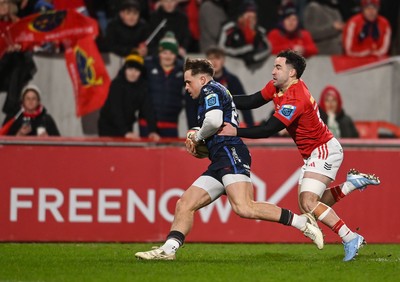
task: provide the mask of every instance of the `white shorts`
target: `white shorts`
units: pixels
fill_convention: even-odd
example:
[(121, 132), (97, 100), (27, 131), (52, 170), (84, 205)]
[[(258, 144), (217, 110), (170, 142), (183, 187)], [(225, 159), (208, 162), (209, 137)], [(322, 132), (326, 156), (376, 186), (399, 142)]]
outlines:
[(334, 180), (338, 171), (343, 160), (343, 151), (342, 147), (339, 142), (336, 138), (332, 138), (331, 140), (313, 150), (309, 158), (304, 160), (304, 165), (302, 166), (299, 184), (301, 184), (305, 172), (313, 172), (324, 175)]
[(210, 196), (212, 201), (214, 201), (220, 197), (221, 195), (225, 194), (225, 187), (231, 184), (239, 182), (251, 182), (251, 180), (248, 176), (241, 174), (227, 174), (222, 177), (222, 183), (216, 179), (210, 176), (204, 175), (200, 176), (192, 185), (200, 188), (206, 191)]

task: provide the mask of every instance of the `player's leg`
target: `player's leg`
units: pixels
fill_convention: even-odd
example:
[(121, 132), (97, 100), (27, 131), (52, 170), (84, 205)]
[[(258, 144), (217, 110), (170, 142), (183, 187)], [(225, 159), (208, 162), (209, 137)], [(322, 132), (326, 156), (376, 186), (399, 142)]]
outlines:
[(332, 206), (348, 195), (352, 192), (356, 190), (362, 191), (366, 189), (368, 185), (379, 185), (380, 183), (379, 177), (374, 174), (362, 173), (355, 169), (351, 169), (347, 174), (347, 178), (345, 182), (339, 185), (331, 187), (325, 190), (325, 191), (321, 198), (321, 202), (322, 202), (329, 206)]
[(233, 211), (241, 217), (251, 219), (255, 219), (276, 222), (286, 225), (295, 227), (303, 232), (303, 234), (312, 239), (319, 249), (323, 249), (323, 236), (321, 231), (310, 224), (307, 217), (297, 215), (289, 210), (278, 207), (277, 205), (265, 202), (260, 202), (254, 201), (253, 188), (250, 178), (245, 175), (239, 174), (230, 174), (223, 176), (222, 180), (226, 188), (226, 193), (232, 207)]
[[(322, 145), (322, 148), (318, 148), (313, 151), (310, 157), (306, 162), (303, 168), (303, 173), (300, 179), (300, 192), (299, 201), (301, 209), (306, 212), (311, 214), (320, 221), (329, 227), (342, 238), (345, 248), (346, 255), (344, 260), (350, 260), (355, 256), (359, 248), (364, 241), (363, 237), (351, 231), (344, 222), (335, 212), (331, 207), (321, 202), (321, 198), (325, 191), (327, 186), (334, 180), (343, 158), (342, 148), (337, 140), (334, 138), (326, 144)], [(352, 247), (346, 250), (346, 245)], [(324, 152), (322, 155), (320, 152)]]
[(136, 253), (135, 256), (140, 259), (153, 260), (171, 260), (175, 259), (175, 253), (183, 245), (186, 236), (190, 231), (193, 225), (194, 213), (199, 209), (209, 204), (213, 201), (220, 197), (220, 195), (224, 193), (224, 189), (223, 184), (210, 176), (202, 175), (186, 190), (177, 202), (173, 222), (165, 243), (160, 247), (150, 251)]

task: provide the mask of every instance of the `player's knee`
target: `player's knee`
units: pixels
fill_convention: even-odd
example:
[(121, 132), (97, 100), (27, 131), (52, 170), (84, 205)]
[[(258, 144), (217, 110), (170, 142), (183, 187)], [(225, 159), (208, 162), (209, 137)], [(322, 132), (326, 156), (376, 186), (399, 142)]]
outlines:
[(239, 216), (243, 218), (252, 218), (254, 217), (254, 213), (250, 205), (248, 204), (240, 203), (242, 204), (233, 204), (232, 207), (234, 212)]
[(300, 196), (300, 205), (303, 210), (308, 213), (309, 212), (310, 212), (314, 209), (318, 202), (316, 197), (312, 197), (306, 193), (301, 193)]
[(176, 213), (186, 212), (190, 211), (191, 204), (186, 200), (181, 198), (181, 199), (178, 200), (176, 204)]

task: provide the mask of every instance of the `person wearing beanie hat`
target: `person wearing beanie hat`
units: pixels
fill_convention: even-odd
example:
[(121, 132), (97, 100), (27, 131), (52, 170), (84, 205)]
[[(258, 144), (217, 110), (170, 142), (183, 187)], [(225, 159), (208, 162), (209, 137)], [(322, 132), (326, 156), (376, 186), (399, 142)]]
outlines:
[(22, 136), (59, 136), (60, 134), (58, 129), (54, 120), (41, 103), (41, 90), (35, 85), (31, 84), (24, 87), (21, 93), (21, 110), (18, 112), (17, 117), (14, 115), (8, 115), (5, 120), (3, 126), (9, 121), (16, 117), (16, 118), (8, 130), (7, 135)]
[(125, 58), (124, 67), (125, 69), (130, 68), (135, 68), (141, 72), (142, 74), (144, 71), (144, 61), (143, 57), (138, 54), (134, 53), (132, 54), (131, 54), (126, 57)]
[(127, 56), (124, 63), (117, 76), (111, 83), (107, 100), (100, 111), (100, 115), (98, 125), (99, 136), (118, 137), (123, 137), (131, 139), (139, 139), (139, 134), (133, 131), (133, 126), (137, 119), (137, 115), (144, 117), (149, 125), (149, 133), (147, 137), (154, 141), (158, 141), (160, 137), (157, 132), (153, 106), (147, 88), (147, 83), (142, 74), (144, 74), (144, 61), (142, 57), (136, 53)]
[(240, 58), (244, 60), (246, 66), (252, 66), (259, 65), (266, 60), (272, 50), (269, 42), (266, 37), (266, 30), (257, 24), (257, 7), (253, 0), (245, 0), (240, 7), (236, 21), (231, 21), (223, 25), (221, 31), (218, 44), (220, 48), (223, 48), (228, 56)]
[[(176, 138), (179, 136), (178, 131), (178, 124), (179, 116), (185, 103), (186, 116), (189, 128), (197, 126), (197, 116), (195, 111), (191, 111), (194, 103), (188, 94), (184, 95), (183, 68), (183, 62), (178, 55), (178, 43), (172, 32), (168, 32), (160, 41), (158, 45), (158, 55), (150, 56), (145, 59), (146, 77), (148, 81), (149, 92), (154, 108), (157, 124), (158, 131), (161, 137), (167, 137)], [(148, 125), (144, 122), (140, 121), (140, 131), (145, 135), (148, 131)], [(196, 124), (191, 123), (194, 120)]]
[(283, 50), (290, 49), (294, 50), (301, 55), (307, 58), (318, 53), (318, 50), (314, 42), (310, 33), (306, 30), (300, 28), (298, 15), (297, 15), (295, 6), (290, 2), (285, 5), (281, 6), (280, 11), (280, 21), (277, 28), (273, 29), (268, 35), (268, 39), (271, 43), (272, 47), (272, 53), (277, 54)]
[(179, 49), (178, 43), (173, 32), (170, 31), (165, 34), (165, 36), (160, 40), (159, 45), (159, 52), (161, 52), (165, 50), (169, 50), (170, 51), (176, 55), (178, 55)]
[(390, 47), (392, 30), (389, 21), (383, 16), (379, 15), (380, 1), (378, 0), (361, 0), (361, 12), (350, 18), (346, 24), (343, 34), (343, 46), (346, 55), (354, 57), (364, 57), (371, 56), (380, 57), (387, 56)]

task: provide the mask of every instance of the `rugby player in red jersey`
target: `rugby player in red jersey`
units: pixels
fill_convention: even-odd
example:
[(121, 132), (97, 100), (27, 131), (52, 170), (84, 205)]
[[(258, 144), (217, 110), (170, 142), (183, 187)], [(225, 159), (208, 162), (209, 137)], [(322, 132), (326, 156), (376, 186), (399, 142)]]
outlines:
[(267, 138), (286, 128), (296, 144), (304, 160), (304, 164), (299, 182), (299, 202), (301, 210), (312, 219), (314, 217), (329, 227), (342, 238), (345, 251), (344, 261), (352, 260), (356, 256), (359, 248), (366, 242), (362, 236), (350, 230), (344, 222), (331, 207), (335, 203), (356, 189), (363, 190), (369, 184), (376, 185), (380, 183), (379, 179), (375, 175), (361, 173), (352, 169), (347, 176), (347, 181), (340, 185), (327, 189), (328, 186), (335, 178), (343, 159), (343, 150), (340, 144), (320, 118), (317, 103), (311, 95), (306, 85), (300, 78), (305, 70), (306, 64), (305, 58), (290, 49), (279, 53), (275, 60), (272, 75), (272, 80), (260, 91), (252, 95), (234, 96), (234, 101), (238, 109), (250, 109), (259, 107), (272, 100), (275, 105), (275, 112), (265, 125), (248, 128), (234, 128), (230, 123), (226, 123), (219, 134), (249, 138)]

